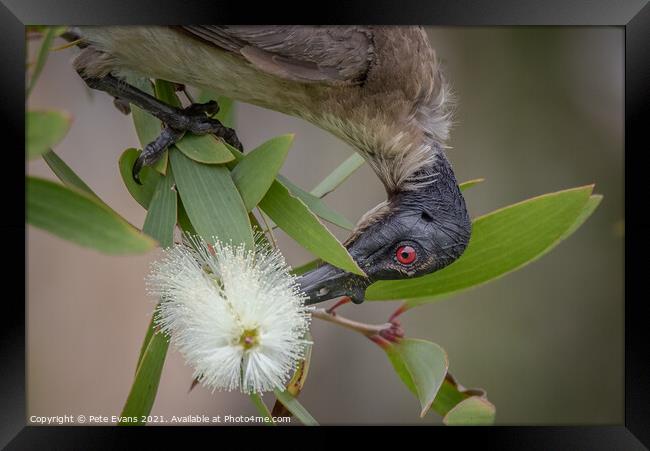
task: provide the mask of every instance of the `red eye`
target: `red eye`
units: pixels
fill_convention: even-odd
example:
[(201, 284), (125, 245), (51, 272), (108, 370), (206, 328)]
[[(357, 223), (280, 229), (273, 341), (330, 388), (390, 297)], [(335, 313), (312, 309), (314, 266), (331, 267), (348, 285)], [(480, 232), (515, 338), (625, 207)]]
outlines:
[(403, 264), (408, 265), (412, 263), (416, 260), (417, 255), (415, 250), (413, 247), (406, 245), (408, 246), (402, 246), (397, 249), (396, 253), (396, 257), (399, 262)]

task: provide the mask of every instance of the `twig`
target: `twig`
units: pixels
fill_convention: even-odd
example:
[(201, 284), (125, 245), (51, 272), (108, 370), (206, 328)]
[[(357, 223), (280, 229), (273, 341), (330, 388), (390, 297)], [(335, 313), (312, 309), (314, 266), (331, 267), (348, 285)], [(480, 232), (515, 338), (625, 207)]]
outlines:
[(312, 317), (340, 325), (341, 326), (358, 332), (369, 338), (379, 335), (383, 331), (389, 330), (395, 327), (395, 325), (391, 323), (386, 323), (379, 325), (373, 325), (359, 322), (340, 316), (328, 313), (326, 309), (317, 309), (312, 312)]

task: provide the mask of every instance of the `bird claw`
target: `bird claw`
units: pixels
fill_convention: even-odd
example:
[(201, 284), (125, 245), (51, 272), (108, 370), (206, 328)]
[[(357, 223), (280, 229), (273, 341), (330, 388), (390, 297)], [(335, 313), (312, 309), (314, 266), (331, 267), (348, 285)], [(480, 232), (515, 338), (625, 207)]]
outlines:
[[(224, 126), (220, 121), (209, 116), (216, 114), (220, 110), (217, 102), (212, 100), (202, 104), (193, 104), (185, 108), (179, 108), (169, 105), (157, 98), (130, 85), (110, 74), (100, 77), (94, 77), (86, 75), (82, 70), (78, 70), (88, 87), (106, 92), (116, 98), (115, 106), (123, 112), (128, 111), (125, 103), (134, 104), (143, 110), (148, 112), (159, 119), (165, 126), (159, 136), (145, 147), (132, 168), (132, 176), (137, 183), (141, 183), (139, 174), (144, 166), (155, 163), (169, 146), (180, 140), (187, 130), (198, 135), (213, 134), (221, 138), (229, 144), (243, 152), (243, 147), (236, 134), (235, 130)], [(184, 90), (184, 85), (175, 85), (175, 90)]]
[(206, 114), (209, 116), (216, 114), (220, 111), (220, 106), (215, 100), (211, 100), (205, 103), (195, 103), (190, 105), (183, 110), (184, 111), (191, 115), (197, 115)]
[(169, 146), (180, 140), (187, 130), (196, 135), (212, 134), (221, 138), (232, 146), (243, 152), (243, 147), (236, 134), (235, 130), (224, 126), (221, 122), (206, 115), (216, 114), (219, 110), (219, 106), (216, 101), (212, 100), (202, 104), (193, 104), (179, 111), (178, 115), (168, 120), (166, 126), (155, 140), (147, 144), (133, 166), (132, 171), (133, 178), (136, 183), (141, 184), (139, 174), (144, 166), (148, 166), (155, 163)]
[(134, 163), (132, 170), (132, 175), (133, 179), (137, 184), (142, 185), (140, 177), (140, 172), (144, 166), (149, 166), (157, 162), (169, 146), (181, 139), (184, 135), (185, 131), (175, 129), (171, 127), (165, 127), (157, 138), (153, 141), (146, 145)]

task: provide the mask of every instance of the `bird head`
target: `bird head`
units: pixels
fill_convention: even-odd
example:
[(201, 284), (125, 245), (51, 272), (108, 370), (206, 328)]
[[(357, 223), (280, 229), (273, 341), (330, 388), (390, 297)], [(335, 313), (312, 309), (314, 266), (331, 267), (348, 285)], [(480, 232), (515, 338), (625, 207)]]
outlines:
[(468, 244), (471, 232), (471, 222), (461, 193), (450, 165), (443, 153), (439, 153), (432, 164), (422, 168), (413, 177), (421, 182), (413, 184), (410, 189), (397, 190), (389, 195), (388, 200), (367, 213), (360, 221), (351, 237), (344, 243), (350, 254), (368, 277), (360, 276), (327, 264), (321, 266), (301, 276), (298, 281), (310, 304), (348, 295), (356, 304), (363, 301), (366, 287), (376, 280), (403, 279), (421, 276), (439, 270), (456, 260), (463, 252)]

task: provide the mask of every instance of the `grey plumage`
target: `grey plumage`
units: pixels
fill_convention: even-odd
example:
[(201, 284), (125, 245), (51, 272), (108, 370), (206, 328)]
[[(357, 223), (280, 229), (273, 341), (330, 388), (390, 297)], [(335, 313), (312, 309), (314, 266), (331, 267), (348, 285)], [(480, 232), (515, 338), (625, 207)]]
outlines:
[(425, 32), (418, 27), (302, 26), (189, 26), (185, 27), (81, 27), (82, 34), (90, 45), (76, 60), (76, 68), (89, 75), (100, 76), (110, 72), (133, 71), (168, 80), (213, 89), (229, 97), (303, 118), (333, 133), (350, 144), (365, 158), (381, 179), (389, 194), (414, 188), (431, 182), (431, 177), (419, 181), (415, 175), (421, 167), (432, 165), (446, 141), (450, 124), (449, 91)]
[(261, 70), (292, 80), (302, 82), (322, 82), (327, 84), (348, 83), (360, 83), (367, 75), (373, 56), (372, 34), (369, 29), (362, 27), (331, 26), (318, 28), (310, 27), (282, 26), (267, 27), (251, 26), (184, 26), (179, 28), (212, 44), (229, 51), (243, 55), (247, 60)]

